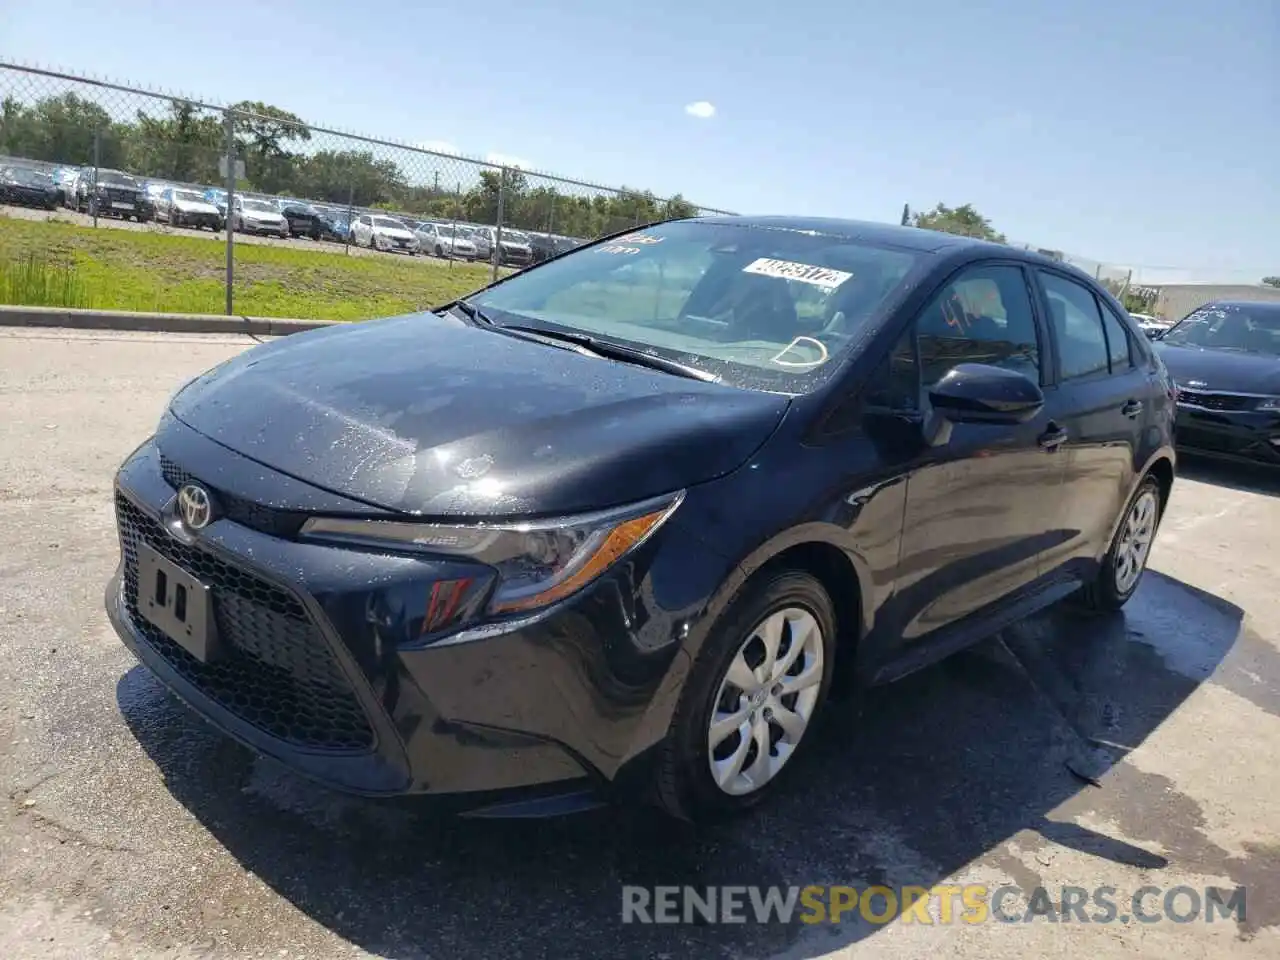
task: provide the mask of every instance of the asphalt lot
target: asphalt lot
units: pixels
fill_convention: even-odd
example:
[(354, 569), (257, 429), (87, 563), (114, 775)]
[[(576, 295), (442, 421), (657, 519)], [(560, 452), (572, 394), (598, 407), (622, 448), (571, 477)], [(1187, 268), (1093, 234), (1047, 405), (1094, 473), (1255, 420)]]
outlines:
[[(262, 244), (333, 253), (339, 255), (395, 257), (446, 267), (451, 261), (430, 256), (408, 257), (402, 253), (386, 252), (328, 241), (316, 241), (306, 238), (292, 238), (285, 239), (241, 233), (236, 233), (235, 243)], [(139, 223), (131, 220), (101, 217), (98, 223), (100, 229), (117, 229), (163, 233), (171, 235), (197, 237), (224, 242), (226, 233), (186, 227), (172, 227), (162, 222)], [(60, 207), (55, 211), (10, 205), (0, 205), (0, 215), (20, 219), (46, 220), (51, 219), (92, 228), (93, 220), (91, 216)]]
[[(696, 834), (642, 813), (607, 811), (539, 824), (448, 820), (416, 804), (363, 802), (329, 795), (224, 741), (164, 694), (116, 640), (102, 610), (102, 587), (118, 559), (109, 488), (114, 467), (149, 431), (172, 390), (188, 377), (252, 344), (245, 338), (0, 330), (0, 521), (8, 542), (0, 567), (0, 951), (4, 958), (381, 957), (396, 958), (582, 957), (711, 958), (1134, 956), (1256, 958), (1280, 956), (1280, 593), (1276, 588), (1275, 535), (1280, 528), (1280, 482), (1229, 470), (1184, 464), (1145, 582), (1122, 616), (1097, 621), (1054, 610), (927, 671), (830, 711), (799, 787), (751, 818)], [(622, 926), (622, 884), (932, 884), (945, 882), (1031, 887), (1248, 887), (1245, 921), (1130, 923), (907, 924)], [(1076, 777), (1085, 735), (1109, 744), (1097, 787)]]

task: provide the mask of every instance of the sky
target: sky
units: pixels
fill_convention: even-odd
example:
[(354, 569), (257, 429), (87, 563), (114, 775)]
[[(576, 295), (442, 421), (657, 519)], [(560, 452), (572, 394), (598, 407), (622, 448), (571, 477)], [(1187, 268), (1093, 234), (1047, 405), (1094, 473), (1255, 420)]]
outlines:
[(1076, 0), (1072, 2), (773, 0), (655, 0), (623, 5), (586, 0), (494, 0), (457, 4), (332, 0), (226, 0), (214, 5), (136, 0), (0, 1), (0, 59), (97, 76), (224, 103), (250, 98), (282, 107), (316, 124), (483, 157), (502, 157), (535, 169), (606, 184), (624, 184), (736, 212), (820, 215), (897, 222), (902, 209), (971, 203), (1010, 238), (1136, 269), (1135, 281), (1210, 280), (1252, 282), (1280, 272), (1280, 4), (1275, 0)]

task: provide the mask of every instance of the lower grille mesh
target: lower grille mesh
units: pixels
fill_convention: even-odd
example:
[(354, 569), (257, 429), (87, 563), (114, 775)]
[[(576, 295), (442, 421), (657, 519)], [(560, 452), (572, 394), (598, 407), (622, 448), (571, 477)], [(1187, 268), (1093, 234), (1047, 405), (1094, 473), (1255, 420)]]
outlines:
[[(365, 753), (373, 746), (373, 732), (350, 683), (298, 598), (199, 549), (178, 542), (122, 495), (116, 495), (116, 511), (124, 557), (125, 597), (129, 617), (148, 644), (188, 681), (209, 698), (270, 735), (297, 747), (346, 753)], [(213, 594), (213, 614), (224, 654), (212, 663), (202, 663), (139, 615), (137, 545), (142, 541), (207, 585)]]

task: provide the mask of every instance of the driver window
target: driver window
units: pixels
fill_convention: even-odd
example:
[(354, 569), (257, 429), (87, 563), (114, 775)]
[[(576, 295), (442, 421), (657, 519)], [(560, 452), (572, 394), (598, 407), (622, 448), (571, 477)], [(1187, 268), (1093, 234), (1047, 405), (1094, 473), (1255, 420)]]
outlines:
[(1010, 265), (990, 265), (969, 268), (945, 287), (917, 318), (917, 335), (923, 388), (928, 388), (959, 363), (982, 363), (1017, 370), (1040, 384), (1040, 350), (1030, 296), (1022, 268)]

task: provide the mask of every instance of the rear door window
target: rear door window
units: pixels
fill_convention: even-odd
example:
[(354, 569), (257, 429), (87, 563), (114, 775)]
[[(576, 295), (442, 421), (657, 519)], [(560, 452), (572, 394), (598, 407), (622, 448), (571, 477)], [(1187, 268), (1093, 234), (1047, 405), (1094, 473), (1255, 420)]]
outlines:
[(1108, 371), (1110, 364), (1110, 354), (1103, 324), (1103, 319), (1093, 292), (1085, 286), (1055, 273), (1041, 272), (1040, 277), (1048, 302), (1050, 323), (1058, 349), (1062, 380), (1074, 379)]

